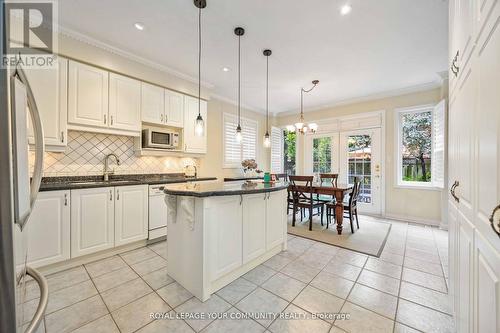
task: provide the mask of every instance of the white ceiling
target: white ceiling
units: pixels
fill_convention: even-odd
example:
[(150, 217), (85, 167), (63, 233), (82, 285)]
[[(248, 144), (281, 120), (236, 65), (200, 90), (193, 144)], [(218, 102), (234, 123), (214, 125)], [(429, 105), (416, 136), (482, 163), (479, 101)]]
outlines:
[[(265, 107), (265, 57), (261, 54), (264, 48), (271, 48), (273, 53), (270, 59), (270, 111), (274, 113), (295, 110), (299, 107), (300, 86), (308, 87), (313, 79), (320, 79), (320, 84), (305, 100), (305, 107), (309, 109), (323, 107), (347, 100), (404, 89), (429, 85), (436, 81), (438, 72), (447, 70), (448, 1), (443, 0), (208, 0), (208, 6), (202, 12), (203, 30), (203, 81), (212, 84), (215, 95), (234, 101), (237, 95), (237, 38), (233, 32), (234, 27), (241, 26), (247, 31), (242, 38), (242, 104), (261, 112)], [(191, 0), (65, 0), (59, 2), (59, 20), (61, 26), (197, 79), (197, 9)], [(348, 16), (341, 16), (338, 8), (347, 1), (351, 3), (353, 10)], [(143, 23), (146, 30), (138, 31), (134, 26), (135, 21)], [(222, 67), (230, 67), (230, 72), (223, 72)]]

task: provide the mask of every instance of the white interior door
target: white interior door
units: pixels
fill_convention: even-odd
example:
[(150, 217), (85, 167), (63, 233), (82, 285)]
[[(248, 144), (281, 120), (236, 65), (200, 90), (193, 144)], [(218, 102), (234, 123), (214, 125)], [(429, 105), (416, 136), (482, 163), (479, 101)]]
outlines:
[(359, 197), (358, 202), (360, 212), (372, 214), (381, 214), (381, 206), (382, 200), (381, 193), (382, 177), (381, 154), (381, 128), (343, 132), (340, 135), (340, 154), (339, 183), (346, 183), (353, 184), (355, 176), (361, 181), (360, 199)]

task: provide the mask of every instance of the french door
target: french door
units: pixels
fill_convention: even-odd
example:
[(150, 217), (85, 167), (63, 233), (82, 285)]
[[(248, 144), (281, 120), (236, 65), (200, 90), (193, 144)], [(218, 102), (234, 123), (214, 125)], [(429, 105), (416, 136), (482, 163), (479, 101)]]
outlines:
[(306, 174), (316, 175), (320, 173), (339, 173), (339, 183), (349, 184), (353, 184), (356, 177), (361, 183), (360, 197), (358, 203), (360, 212), (371, 214), (381, 214), (382, 198), (382, 193), (381, 189), (382, 181), (381, 158), (381, 131), (379, 127), (374, 129), (360, 130), (346, 132), (322, 134), (315, 134), (306, 136), (304, 170)]
[(343, 183), (354, 184), (355, 179), (361, 182), (360, 195), (358, 201), (358, 205), (361, 212), (372, 214), (381, 214), (381, 206), (382, 202), (381, 191), (381, 131), (379, 127), (375, 129), (361, 130), (340, 133), (340, 159), (339, 182)]

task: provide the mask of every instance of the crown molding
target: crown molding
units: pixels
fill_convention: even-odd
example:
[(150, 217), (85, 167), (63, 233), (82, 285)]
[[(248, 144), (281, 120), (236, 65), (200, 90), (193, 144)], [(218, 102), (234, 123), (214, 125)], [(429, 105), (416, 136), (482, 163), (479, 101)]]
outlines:
[[(412, 93), (420, 92), (435, 89), (441, 87), (443, 81), (436, 81), (422, 84), (398, 89), (356, 97), (335, 101), (326, 105), (322, 105), (304, 110), (304, 113), (307, 113), (326, 109), (346, 105), (353, 104), (370, 101), (377, 100), (390, 97), (394, 97)], [(277, 113), (277, 117), (282, 117), (297, 114), (299, 109), (295, 109)]]
[[(213, 93), (209, 96), (212, 98), (225, 102), (234, 106), (237, 107), (237, 101), (234, 100), (230, 98), (224, 97), (224, 96)], [(246, 104), (241, 104), (241, 107), (250, 111), (261, 114), (265, 115), (265, 110), (260, 109), (250, 106)], [(271, 112), (270, 115), (271, 117)]]
[[(63, 26), (58, 25), (58, 33), (72, 39), (92, 46), (113, 54), (123, 57), (127, 59), (174, 76), (192, 83), (198, 83), (198, 79), (171, 68), (158, 63), (136, 55), (132, 53), (111, 45), (89, 36)], [(201, 84), (204, 88), (213, 89), (215, 85), (208, 82), (202, 81)]]

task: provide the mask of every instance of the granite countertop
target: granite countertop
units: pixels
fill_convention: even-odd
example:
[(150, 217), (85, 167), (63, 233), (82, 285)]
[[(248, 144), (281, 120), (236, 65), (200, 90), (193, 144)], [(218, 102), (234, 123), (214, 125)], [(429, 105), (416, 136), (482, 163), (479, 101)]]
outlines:
[(43, 177), (40, 189), (40, 191), (50, 191), (61, 190), (80, 189), (104, 187), (112, 186), (113, 187), (119, 186), (140, 185), (169, 184), (192, 182), (201, 181), (216, 180), (216, 177), (191, 177), (187, 176), (183, 173), (172, 173), (168, 174), (140, 174), (118, 175), (109, 175), (109, 181), (104, 181), (102, 176), (78, 176), (56, 177)]
[(239, 177), (226, 177), (225, 176), (224, 181), (236, 181), (253, 180), (260, 180), (265, 178), (263, 176), (247, 177), (241, 176)]
[(219, 182), (203, 183), (195, 183), (181, 184), (167, 185), (164, 190), (165, 193), (171, 195), (185, 196), (204, 197), (217, 196), (238, 195), (260, 193), (277, 191), (287, 189), (289, 183), (285, 182), (265, 183), (261, 181), (245, 182), (240, 181), (229, 182), (217, 181)]

